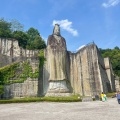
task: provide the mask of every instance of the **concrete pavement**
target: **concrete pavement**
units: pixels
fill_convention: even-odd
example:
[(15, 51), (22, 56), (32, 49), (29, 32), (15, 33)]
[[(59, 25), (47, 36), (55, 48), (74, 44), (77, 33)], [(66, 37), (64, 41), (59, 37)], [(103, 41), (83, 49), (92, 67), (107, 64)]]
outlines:
[(111, 98), (106, 102), (97, 101), (89, 102), (79, 102), (65, 103), (49, 102), (45, 102), (27, 103), (20, 103), (4, 104), (0, 104), (0, 120), (120, 120), (120, 104), (118, 104), (116, 98)]

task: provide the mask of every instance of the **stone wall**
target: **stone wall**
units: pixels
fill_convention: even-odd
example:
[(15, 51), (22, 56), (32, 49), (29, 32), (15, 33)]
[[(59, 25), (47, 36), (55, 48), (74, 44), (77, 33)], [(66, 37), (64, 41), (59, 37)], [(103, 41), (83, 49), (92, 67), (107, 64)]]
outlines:
[(114, 74), (113, 71), (111, 63), (109, 58), (104, 58), (105, 67), (109, 81), (110, 81), (111, 90), (114, 91), (116, 91), (115, 86)]
[(104, 60), (99, 52), (98, 53), (98, 61), (99, 65), (98, 68), (100, 72), (99, 71), (99, 76), (101, 79), (101, 92), (108, 93), (106, 92), (111, 92), (110, 82), (107, 75), (105, 67)]
[(116, 76), (115, 79), (115, 87), (117, 92), (120, 91), (120, 77)]
[(27, 97), (34, 97), (38, 96), (38, 79), (32, 79), (28, 78), (24, 83), (16, 83), (8, 85), (5, 85), (4, 88), (4, 93), (3, 98), (7, 98), (5, 99), (12, 98)]
[[(66, 73), (68, 78), (67, 79), (67, 86), (72, 94), (79, 94), (85, 96), (93, 96), (98, 95), (102, 92), (109, 92), (114, 91), (114, 79), (112, 75), (112, 67), (110, 66), (110, 62), (107, 60), (104, 61), (97, 47), (94, 43), (87, 45), (75, 53), (69, 52), (71, 51), (66, 51)], [(44, 52), (45, 54), (46, 60), (44, 66), (40, 68), (40, 78), (36, 79), (29, 79), (29, 78), (23, 83), (17, 83), (5, 86), (5, 92), (4, 97), (7, 98), (16, 97), (37, 96), (44, 95), (46, 94), (48, 89), (49, 83), (50, 70), (48, 62), (46, 48)], [(9, 40), (4, 39), (0, 39), (0, 61), (1, 67), (16, 61), (20, 61), (29, 60), (33, 70), (38, 67), (39, 67), (39, 61), (37, 57), (38, 51), (28, 50), (23, 49), (19, 47), (17, 40), (7, 39)], [(109, 62), (109, 70), (107, 66), (107, 65)]]
[[(33, 97), (39, 96), (41, 95), (39, 91), (41, 86), (40, 87), (40, 82), (41, 82), (39, 78), (28, 78), (22, 83), (15, 83), (8, 85), (4, 85), (4, 94), (0, 97), (3, 98), (7, 98), (5, 99), (11, 98), (26, 97), (31, 97), (35, 96)], [(32, 68), (33, 74), (35, 71), (35, 70), (39, 68), (39, 60), (35, 58), (31, 57), (33, 58), (28, 58), (26, 59), (29, 63)], [(12, 81), (17, 80), (13, 78), (12, 80), (11, 78)], [(20, 65), (22, 62), (24, 61), (20, 62)]]
[(0, 67), (2, 67), (11, 63), (12, 63), (12, 58), (8, 56), (0, 54)]
[(90, 44), (81, 49), (76, 53), (70, 53), (70, 82), (72, 87), (74, 91), (73, 92), (77, 94), (88, 96), (94, 96), (101, 93), (102, 91), (106, 92), (108, 91), (106, 87), (107, 86), (102, 84), (106, 84), (106, 78), (108, 81), (105, 69), (102, 69), (104, 68), (100, 66), (104, 66), (104, 63), (102, 57), (98, 54), (98, 50), (96, 45), (94, 44)]
[(0, 56), (2, 56), (0, 59), (0, 67), (4, 66), (13, 62), (22, 61), (22, 60), (26, 60), (26, 58), (37, 57), (38, 51), (32, 50), (27, 50), (20, 47), (19, 48), (18, 41), (14, 39), (8, 39), (0, 38)]
[[(32, 68), (33, 72), (35, 72), (35, 69), (38, 68), (39, 68), (39, 63), (38, 52), (40, 51), (30, 50), (26, 50), (20, 47), (19, 48), (18, 42), (17, 40), (11, 39), (6, 39), (0, 38), (0, 67), (2, 67), (6, 65), (10, 64), (14, 62), (27, 61), (25, 60), (29, 61), (30, 64)], [(22, 97), (35, 96), (39, 96), (40, 94), (39, 95), (39, 90), (38, 86), (41, 87), (39, 86), (40, 82), (37, 77), (37, 79), (32, 78), (34, 79), (27, 78), (27, 80), (22, 83), (15, 83), (10, 85), (6, 85), (4, 86), (5, 94), (1, 96), (5, 98)]]
[[(73, 94), (79, 94), (85, 96), (93, 96), (98, 95), (102, 92), (108, 93), (106, 92), (111, 92), (111, 84), (109, 79), (108, 78), (105, 67), (104, 60), (101, 55), (96, 45), (94, 44), (90, 44), (80, 49), (77, 53), (73, 53), (69, 51), (67, 51), (67, 64), (66, 62), (68, 80), (68, 86)], [(44, 94), (46, 94), (48, 87), (49, 72), (49, 68), (48, 61), (46, 60), (44, 67), (43, 72), (43, 82)], [(48, 52), (45, 52), (46, 59), (47, 59), (47, 54), (46, 53)], [(114, 79), (112, 78), (110, 79), (114, 81)]]

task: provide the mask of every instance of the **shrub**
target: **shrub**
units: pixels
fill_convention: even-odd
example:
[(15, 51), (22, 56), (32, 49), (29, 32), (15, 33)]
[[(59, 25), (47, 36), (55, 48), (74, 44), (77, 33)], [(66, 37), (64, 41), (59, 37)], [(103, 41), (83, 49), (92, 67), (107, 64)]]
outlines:
[(0, 104), (13, 103), (20, 103), (33, 102), (49, 101), (50, 102), (79, 102), (83, 101), (80, 99), (79, 100), (77, 96), (70, 96), (68, 97), (36, 97), (24, 98), (14, 99), (4, 100), (0, 100)]

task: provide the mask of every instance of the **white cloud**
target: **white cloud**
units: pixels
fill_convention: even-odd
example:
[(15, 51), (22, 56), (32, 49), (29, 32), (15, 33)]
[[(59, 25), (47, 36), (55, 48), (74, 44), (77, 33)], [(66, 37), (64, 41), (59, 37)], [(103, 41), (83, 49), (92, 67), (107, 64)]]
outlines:
[(77, 49), (75, 50), (77, 51), (81, 49), (87, 45), (83, 45), (81, 46)]
[(120, 2), (120, 0), (108, 0), (108, 2), (107, 3), (103, 3), (102, 6), (106, 8), (115, 6), (119, 4)]
[(74, 36), (78, 36), (78, 34), (77, 30), (73, 29), (72, 26), (72, 22), (71, 22), (66, 19), (67, 20), (53, 20), (52, 26), (53, 24), (53, 27), (56, 23), (60, 25), (61, 28), (69, 32)]

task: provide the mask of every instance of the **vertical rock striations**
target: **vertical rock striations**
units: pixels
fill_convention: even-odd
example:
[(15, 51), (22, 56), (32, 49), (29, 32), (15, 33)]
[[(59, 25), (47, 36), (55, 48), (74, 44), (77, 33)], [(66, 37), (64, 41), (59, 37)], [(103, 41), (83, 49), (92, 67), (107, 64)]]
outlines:
[(79, 94), (85, 96), (92, 96), (99, 95), (102, 91), (107, 92), (108, 92), (108, 90), (106, 86), (106, 83), (109, 82), (108, 79), (105, 69), (103, 58), (100, 55), (97, 46), (94, 44), (90, 44), (81, 49), (76, 53), (73, 53), (69, 52), (70, 56), (70, 82), (73, 89), (73, 91), (75, 94)]
[[(36, 96), (37, 92), (39, 95), (54, 96), (68, 96), (72, 94), (79, 94), (83, 96), (94, 96), (98, 95), (102, 92), (108, 93), (107, 92), (115, 91), (115, 84), (114, 77), (112, 69), (112, 67), (108, 58), (103, 59), (97, 47), (94, 43), (89, 44), (85, 46), (75, 53), (73, 53), (69, 51), (67, 51), (65, 39), (61, 36), (60, 32), (60, 28), (58, 24), (56, 24), (53, 31), (53, 34), (48, 37), (47, 47), (44, 51), (44, 55), (46, 59), (44, 66), (40, 69), (40, 75), (39, 80), (34, 81), (28, 79), (26, 82), (22, 83), (17, 83), (9, 86), (5, 86), (5, 96), (11, 96), (8, 94), (10, 94), (14, 97), (20, 96), (24, 97), (25, 96)], [(36, 56), (38, 53), (38, 51), (30, 50), (25, 50), (19, 47), (18, 42), (19, 41), (8, 39), (0, 39), (0, 67), (12, 63), (12, 62), (28, 60), (31, 61), (32, 68), (39, 67), (39, 61)], [(34, 91), (30, 89), (35, 89), (35, 91)]]
[(22, 61), (28, 59), (26, 58), (38, 57), (36, 56), (38, 53), (38, 51), (34, 50), (27, 50), (20, 47), (19, 48), (18, 41), (14, 39), (8, 39), (0, 38), (0, 56), (2, 56), (0, 59), (1, 62), (2, 60), (0, 67), (4, 66), (13, 62)]
[[(111, 87), (116, 86), (110, 81), (114, 81), (113, 77), (110, 78), (108, 75), (108, 72), (106, 72), (106, 69), (104, 60), (101, 55), (97, 47), (94, 43), (89, 44), (85, 46), (81, 49), (75, 53), (73, 53), (69, 51), (67, 51), (65, 39), (60, 35), (60, 30), (59, 25), (56, 24), (53, 31), (53, 34), (49, 36), (48, 41), (47, 48), (45, 51), (46, 62), (44, 66), (44, 77), (43, 81), (44, 85), (44, 94), (49, 93), (55, 93), (70, 92), (74, 94), (79, 94), (83, 96), (94, 96), (98, 95), (102, 92), (111, 92)], [(108, 71), (111, 72), (109, 74), (112, 72)]]
[[(20, 47), (19, 48), (18, 41), (13, 39), (8, 39), (0, 38), (0, 67), (1, 67), (5, 66), (14, 62), (26, 61), (27, 60), (32, 68), (33, 73), (35, 73), (35, 70), (38, 69), (39, 69), (39, 65), (38, 52), (40, 51), (31, 50), (27, 50)], [(16, 83), (8, 85), (4, 85), (4, 95), (1, 96), (4, 98), (10, 98), (23, 97), (38, 96), (39, 92), (38, 91), (38, 86), (39, 82), (38, 78), (28, 78), (22, 83)]]

